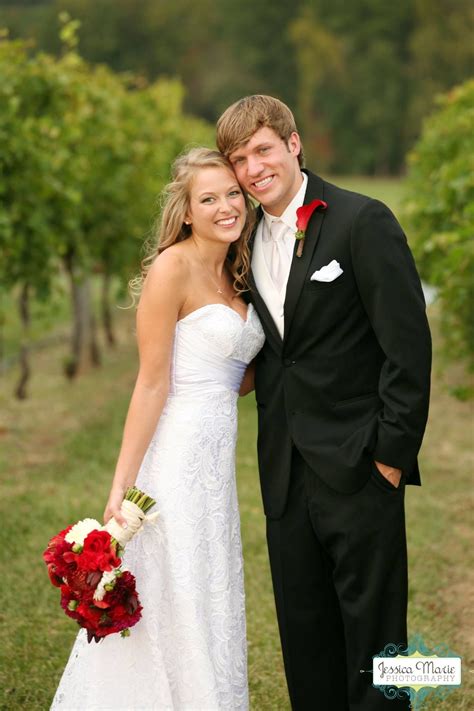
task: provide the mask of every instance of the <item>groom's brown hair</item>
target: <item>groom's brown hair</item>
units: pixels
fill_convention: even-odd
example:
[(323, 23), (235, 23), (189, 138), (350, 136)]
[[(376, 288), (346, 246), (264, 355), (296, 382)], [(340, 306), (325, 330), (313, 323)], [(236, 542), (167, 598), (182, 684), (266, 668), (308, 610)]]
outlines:
[[(216, 143), (218, 148), (227, 158), (238, 148), (247, 143), (259, 128), (267, 127), (271, 129), (287, 144), (292, 133), (298, 131), (293, 114), (287, 105), (273, 97), (265, 95), (253, 95), (242, 98), (226, 109), (217, 122), (216, 131)], [(298, 159), (300, 166), (304, 167), (304, 155), (302, 146)]]

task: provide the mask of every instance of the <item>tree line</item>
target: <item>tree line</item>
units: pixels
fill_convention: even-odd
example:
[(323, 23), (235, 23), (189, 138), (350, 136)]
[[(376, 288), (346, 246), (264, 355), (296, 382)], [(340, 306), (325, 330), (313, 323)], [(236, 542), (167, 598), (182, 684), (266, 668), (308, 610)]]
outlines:
[[(214, 144), (213, 126), (185, 112), (185, 88), (179, 80), (162, 78), (150, 83), (144, 73), (114, 72), (108, 66), (88, 63), (77, 51), (80, 22), (63, 13), (61, 19), (60, 46), (56, 56), (36, 51), (28, 41), (9, 39), (6, 31), (0, 34), (0, 328), (2, 294), (15, 295), (23, 329), (17, 397), (25, 398), (30, 370), (29, 336), (32, 303), (39, 299), (47, 300), (58, 283), (58, 273), (67, 278), (73, 319), (71, 350), (65, 362), (65, 374), (73, 378), (87, 359), (96, 365), (100, 363), (98, 328), (102, 326), (108, 345), (115, 343), (111, 303), (116, 295), (111, 293), (113, 283), (124, 285), (138, 269), (141, 248), (159, 192), (169, 176), (169, 164), (187, 143)], [(451, 360), (462, 359), (474, 367), (473, 280), (474, 250), (474, 84), (472, 80), (449, 90), (436, 101), (436, 109), (424, 124), (422, 134), (409, 155), (407, 190), (403, 208), (422, 277), (438, 288), (447, 353)], [(329, 51), (334, 38), (319, 26), (319, 47), (337, 68), (340, 59), (337, 49)], [(310, 99), (318, 74), (307, 71), (302, 113), (313, 111)], [(101, 284), (100, 308), (95, 308), (91, 300), (91, 281)], [(292, 24), (294, 35), (302, 36), (309, 28), (309, 20), (298, 24)], [(301, 43), (301, 62), (309, 62), (310, 55)], [(322, 134), (314, 132), (315, 141), (322, 141)]]
[(435, 96), (474, 74), (474, 4), (469, 0), (353, 0), (339, 3), (332, 0), (241, 0), (237, 3), (226, 0), (139, 0), (0, 0), (0, 23), (10, 28), (12, 36), (34, 38), (39, 47), (55, 54), (61, 50), (56, 31), (58, 13), (65, 10), (82, 22), (79, 31), (81, 52), (89, 61), (106, 63), (116, 71), (132, 71), (153, 80), (159, 77), (178, 77), (186, 88), (185, 109), (212, 122), (231, 101), (250, 93), (273, 93), (294, 108), (303, 137), (309, 162), (316, 169), (341, 173), (394, 174), (403, 170), (405, 155), (419, 134), (423, 117), (432, 111)]
[(45, 53), (31, 53), (25, 42), (0, 39), (0, 292), (16, 294), (24, 334), (20, 359), (21, 371), (15, 394), (20, 398), (26, 397), (30, 366), (28, 338), (32, 298), (48, 299), (61, 270), (68, 278), (73, 322), (71, 348), (65, 369), (69, 377), (75, 376), (87, 357), (96, 365), (100, 362), (96, 315), (91, 303), (91, 276), (102, 281), (101, 319), (109, 345), (114, 343), (110, 288), (115, 276), (124, 283), (139, 269), (140, 249), (152, 215), (157, 195), (169, 177), (169, 165), (189, 141), (212, 144), (213, 132), (205, 122), (188, 116), (182, 111), (183, 87), (177, 80), (159, 80), (150, 84), (132, 74), (118, 75), (105, 66), (93, 66), (84, 61), (75, 49), (77, 41), (77, 23), (64, 16), (61, 34), (63, 50), (59, 59)]
[[(438, 98), (437, 109), (425, 122), (421, 138), (408, 157), (409, 168), (404, 209), (405, 217), (411, 228), (412, 244), (419, 269), (426, 280), (437, 288), (441, 307), (441, 324), (444, 336), (445, 353), (449, 361), (462, 360), (474, 372), (474, 113), (474, 78), (456, 87)], [(471, 382), (466, 377), (465, 384), (457, 387), (457, 395), (464, 397), (474, 396)]]

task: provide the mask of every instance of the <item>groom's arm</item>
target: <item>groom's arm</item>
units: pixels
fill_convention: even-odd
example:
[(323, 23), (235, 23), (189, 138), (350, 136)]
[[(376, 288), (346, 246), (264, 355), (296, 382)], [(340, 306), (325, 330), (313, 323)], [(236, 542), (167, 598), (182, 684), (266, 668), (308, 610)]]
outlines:
[(371, 200), (362, 206), (354, 221), (351, 236), (351, 246), (355, 276), (363, 304), (376, 336), (386, 358), (382, 368), (379, 383), (379, 394), (383, 402), (378, 424), (377, 443), (373, 455), (375, 460), (407, 474), (414, 468), (427, 421), (430, 383), (431, 353), (431, 341), (420, 280), (404, 234), (399, 224), (389, 209), (379, 201)]

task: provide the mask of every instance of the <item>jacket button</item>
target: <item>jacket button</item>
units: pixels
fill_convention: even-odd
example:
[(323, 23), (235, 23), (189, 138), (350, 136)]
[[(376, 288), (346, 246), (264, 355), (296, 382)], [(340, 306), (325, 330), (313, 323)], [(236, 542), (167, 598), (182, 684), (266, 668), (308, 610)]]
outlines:
[(283, 363), (285, 367), (289, 367), (297, 363), (295, 362), (297, 361), (287, 358), (286, 357), (283, 361)]

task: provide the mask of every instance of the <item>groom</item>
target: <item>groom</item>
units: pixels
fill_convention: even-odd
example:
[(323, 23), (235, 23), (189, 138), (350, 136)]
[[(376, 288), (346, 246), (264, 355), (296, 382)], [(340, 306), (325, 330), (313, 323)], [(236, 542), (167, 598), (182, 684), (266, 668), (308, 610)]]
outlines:
[[(238, 101), (226, 110), (217, 123), (217, 146), (230, 160), (241, 184), (261, 205), (253, 241), (250, 279), (251, 296), (266, 332), (266, 342), (257, 359), (255, 380), (259, 422), (258, 455), (272, 577), (287, 680), (292, 706), (295, 711), (393, 711), (408, 708), (407, 699), (388, 699), (372, 685), (372, 658), (389, 644), (406, 645), (407, 569), (404, 505), (405, 484), (420, 484), (417, 458), (428, 414), (431, 344), (420, 281), (403, 232), (390, 210), (382, 202), (338, 188), (303, 168), (303, 150), (290, 108), (273, 97), (257, 95)], [(295, 236), (298, 207), (311, 204), (312, 212), (299, 256)]]

